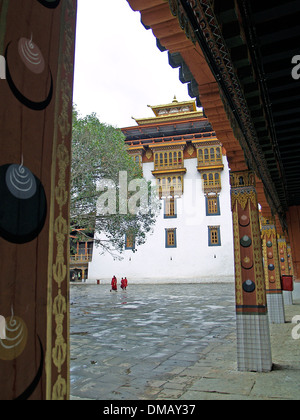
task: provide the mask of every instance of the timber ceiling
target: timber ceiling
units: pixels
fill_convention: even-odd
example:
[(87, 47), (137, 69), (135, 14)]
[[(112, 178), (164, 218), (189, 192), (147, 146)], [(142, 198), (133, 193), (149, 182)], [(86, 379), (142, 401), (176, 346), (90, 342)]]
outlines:
[(300, 204), (300, 80), (295, 80), (292, 76), (292, 59), (295, 55), (300, 54), (300, 1), (272, 1), (252, 0), (250, 1), (215, 1), (214, 10), (225, 41), (230, 53), (233, 65), (243, 90), (262, 151), (279, 197), (284, 208)]
[[(300, 79), (292, 78), (292, 69), (297, 65), (292, 63), (293, 56), (300, 55), (300, 1), (226, 0), (128, 0), (134, 10), (140, 10), (144, 25), (152, 29), (160, 49), (168, 48), (171, 66), (180, 68), (180, 81), (189, 83), (189, 92), (192, 97), (196, 97), (198, 106), (202, 106), (203, 86), (199, 86), (199, 74), (197, 77), (190, 47), (176, 31), (174, 19), (169, 17), (175, 16), (189, 41), (196, 47), (200, 46), (210, 70), (218, 84), (224, 100), (234, 116), (240, 131), (244, 137), (243, 141), (239, 138), (248, 167), (254, 170), (262, 181), (271, 206), (275, 212), (284, 215), (290, 206), (300, 205)], [(205, 68), (202, 79), (210, 78)], [(204, 109), (211, 120), (208, 110), (203, 103)], [(166, 10), (167, 5), (172, 13), (168, 14)], [(217, 125), (212, 123), (214, 130)]]

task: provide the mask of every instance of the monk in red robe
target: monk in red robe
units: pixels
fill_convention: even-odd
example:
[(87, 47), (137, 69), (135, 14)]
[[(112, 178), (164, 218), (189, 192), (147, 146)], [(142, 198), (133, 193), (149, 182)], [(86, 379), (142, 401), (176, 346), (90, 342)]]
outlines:
[(114, 290), (117, 291), (117, 280), (115, 276), (113, 276), (111, 283), (111, 284), (112, 289), (110, 290)]
[(126, 278), (122, 278), (121, 282), (121, 286), (122, 290), (125, 289), (125, 291), (128, 284), (127, 278), (125, 277)]

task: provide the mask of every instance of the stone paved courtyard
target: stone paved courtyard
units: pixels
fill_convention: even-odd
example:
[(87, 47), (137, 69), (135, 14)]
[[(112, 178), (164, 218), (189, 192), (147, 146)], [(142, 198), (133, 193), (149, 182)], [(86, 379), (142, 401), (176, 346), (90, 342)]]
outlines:
[[(299, 291), (295, 294), (294, 305), (285, 305), (285, 324), (270, 324), (273, 370), (267, 373), (249, 372), (238, 372), (236, 360), (236, 349), (234, 285), (219, 284), (149, 285), (130, 285), (126, 292), (110, 292), (109, 285), (71, 285), (71, 399), (115, 401), (136, 400), (160, 401), (169, 400), (193, 401), (214, 400), (300, 400), (300, 325), (295, 325), (295, 317), (300, 318), (300, 308)], [(293, 338), (293, 332), (297, 334), (298, 339)]]
[[(234, 292), (233, 284), (130, 285), (126, 291), (110, 292), (109, 285), (72, 285), (70, 294), (71, 304), (71, 395), (83, 398), (98, 399), (131, 399), (154, 398), (160, 391), (160, 386), (168, 381), (172, 386), (172, 381), (180, 373), (188, 369), (204, 357), (206, 351), (213, 344), (219, 343), (229, 334), (235, 331)], [(183, 380), (173, 385), (181, 391), (188, 384)]]

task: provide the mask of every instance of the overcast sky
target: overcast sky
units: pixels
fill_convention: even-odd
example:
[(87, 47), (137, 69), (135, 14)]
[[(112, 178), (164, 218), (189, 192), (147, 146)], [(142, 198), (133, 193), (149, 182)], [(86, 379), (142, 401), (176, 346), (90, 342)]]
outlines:
[(169, 65), (167, 52), (160, 52), (156, 45), (156, 40), (151, 30), (146, 30), (140, 21), (140, 13), (132, 11), (126, 0), (78, 0), (78, 9), (75, 66), (74, 96), (73, 101), (82, 117), (95, 111), (101, 121), (120, 128), (137, 124), (132, 118), (150, 117), (154, 115), (147, 105), (156, 105), (172, 102), (174, 95), (181, 101), (190, 100), (187, 84), (182, 84), (179, 79), (179, 69), (174, 69)]

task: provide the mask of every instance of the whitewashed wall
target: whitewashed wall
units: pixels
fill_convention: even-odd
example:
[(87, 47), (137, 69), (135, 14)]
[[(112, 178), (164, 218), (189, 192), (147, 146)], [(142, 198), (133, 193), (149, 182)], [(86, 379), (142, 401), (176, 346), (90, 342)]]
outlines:
[[(200, 174), (197, 170), (197, 159), (185, 159), (185, 167), (187, 171), (184, 177), (184, 193), (182, 197), (177, 199), (177, 219), (163, 219), (163, 207), (155, 225), (154, 232), (148, 235), (146, 243), (138, 247), (135, 253), (130, 250), (125, 250), (122, 255), (123, 259), (119, 261), (114, 260), (110, 254), (100, 255), (99, 250), (94, 248), (93, 260), (89, 265), (89, 282), (95, 282), (99, 279), (101, 283), (109, 283), (113, 275), (117, 277), (119, 284), (121, 277), (127, 276), (129, 283), (196, 282), (221, 282), (234, 281), (234, 269), (232, 215), (230, 205), (230, 196), (229, 173), (226, 158), (224, 158), (224, 170), (221, 175), (222, 187), (220, 198), (221, 216), (206, 216), (206, 207)], [(221, 246), (213, 247), (208, 247), (208, 228), (211, 224), (220, 226), (221, 236)], [(165, 248), (165, 228), (174, 228), (177, 227), (177, 248)], [(154, 179), (151, 172), (154, 168), (153, 163), (143, 164), (144, 177), (148, 180)]]

